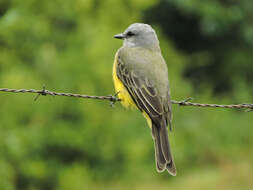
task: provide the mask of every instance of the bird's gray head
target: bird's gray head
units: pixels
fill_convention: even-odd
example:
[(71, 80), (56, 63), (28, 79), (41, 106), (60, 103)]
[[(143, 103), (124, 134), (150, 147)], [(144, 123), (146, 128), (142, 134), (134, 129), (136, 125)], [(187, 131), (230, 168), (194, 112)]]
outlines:
[(160, 51), (159, 42), (159, 41), (156, 34), (154, 30), (150, 25), (141, 23), (135, 23), (131, 25), (123, 32), (123, 33), (115, 35), (114, 37), (118, 39), (124, 39), (124, 46), (133, 47), (140, 47), (155, 50)]

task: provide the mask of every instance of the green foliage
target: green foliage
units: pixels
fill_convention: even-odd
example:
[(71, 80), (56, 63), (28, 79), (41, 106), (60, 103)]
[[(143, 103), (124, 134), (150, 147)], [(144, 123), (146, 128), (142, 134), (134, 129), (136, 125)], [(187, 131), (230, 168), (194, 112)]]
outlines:
[[(173, 40), (177, 48), (184, 52), (187, 56), (187, 66), (183, 69), (184, 76), (192, 82), (196, 91), (202, 93), (203, 88), (200, 87), (210, 85), (210, 88), (215, 95), (226, 95), (236, 93), (239, 84), (238, 80), (242, 80), (248, 85), (252, 84), (253, 66), (252, 62), (253, 38), (252, 22), (253, 15), (251, 10), (253, 6), (252, 1), (246, 0), (239, 1), (229, 0), (189, 0), (185, 1), (177, 0), (164, 0), (155, 6), (145, 11), (144, 17), (146, 22), (159, 24), (168, 38)], [(234, 100), (239, 101), (235, 95)], [(252, 89), (249, 90), (252, 94)]]
[[(153, 1), (79, 0), (73, 1), (1, 0), (0, 5), (0, 87), (17, 88), (41, 88), (45, 83), (46, 89), (95, 95), (106, 95), (114, 93), (111, 75), (114, 55), (122, 42), (112, 38), (114, 34), (121, 32), (131, 23), (147, 21), (152, 23), (158, 34), (163, 54), (168, 64), (172, 98), (179, 100), (192, 95), (197, 102), (220, 103), (252, 102), (252, 88), (249, 84), (252, 74), (252, 27), (251, 1), (202, 1), (198, 0), (180, 1)], [(158, 174), (155, 169), (153, 144), (149, 128), (139, 111), (127, 111), (117, 103), (115, 108), (111, 108), (108, 102), (59, 97), (42, 97), (34, 103), (32, 95), (0, 93), (0, 190), (30, 190), (107, 189), (186, 189), (251, 189), (252, 183), (253, 144), (252, 113), (213, 109), (202, 109), (173, 106), (173, 110), (175, 131), (169, 135), (178, 171), (178, 177), (171, 177), (166, 173)], [(212, 93), (220, 82), (226, 86), (225, 78), (233, 88), (222, 95), (218, 93)], [(188, 30), (192, 32), (197, 31), (200, 37), (193, 38), (187, 35)], [(180, 21), (189, 28), (180, 32)], [(221, 58), (217, 64), (212, 64), (220, 54)], [(228, 35), (236, 25), (236, 29), (232, 36)], [(165, 14), (171, 16), (170, 20), (163, 19)], [(197, 70), (190, 76), (184, 73)], [(183, 38), (173, 34), (185, 34)], [(201, 73), (209, 77), (203, 79)], [(171, 23), (169, 31), (166, 24)], [(182, 39), (189, 40), (187, 45)], [(209, 68), (214, 68), (214, 72), (210, 72)]]

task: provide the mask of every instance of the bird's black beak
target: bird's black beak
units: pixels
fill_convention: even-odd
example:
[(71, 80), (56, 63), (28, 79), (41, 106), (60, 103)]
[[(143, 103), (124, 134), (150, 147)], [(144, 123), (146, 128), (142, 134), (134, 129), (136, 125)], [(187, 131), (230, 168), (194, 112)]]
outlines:
[(124, 39), (125, 37), (125, 35), (123, 33), (121, 34), (114, 35), (114, 38), (119, 39)]

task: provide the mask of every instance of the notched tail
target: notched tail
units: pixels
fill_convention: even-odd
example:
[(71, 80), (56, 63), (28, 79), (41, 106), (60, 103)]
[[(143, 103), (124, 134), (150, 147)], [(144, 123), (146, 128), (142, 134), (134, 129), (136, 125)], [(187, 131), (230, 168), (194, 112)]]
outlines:
[(152, 122), (152, 134), (154, 141), (155, 148), (156, 166), (158, 172), (163, 172), (166, 168), (171, 175), (176, 176), (176, 168), (174, 162), (173, 157), (171, 153), (170, 146), (168, 138), (168, 131), (166, 126), (164, 125), (157, 126), (157, 125)]

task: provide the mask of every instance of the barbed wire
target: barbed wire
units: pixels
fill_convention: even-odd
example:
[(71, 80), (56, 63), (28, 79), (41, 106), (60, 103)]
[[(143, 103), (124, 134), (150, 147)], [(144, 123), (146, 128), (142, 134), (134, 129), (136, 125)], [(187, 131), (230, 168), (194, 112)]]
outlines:
[[(56, 96), (62, 96), (80, 98), (93, 99), (102, 100), (106, 100), (110, 101), (111, 105), (113, 105), (118, 101), (120, 101), (120, 99), (116, 97), (118, 93), (114, 95), (102, 96), (95, 96), (79, 94), (67, 93), (62, 92), (58, 92), (50, 91), (45, 89), (45, 87), (44, 85), (42, 90), (28, 89), (16, 89), (0, 88), (0, 92), (20, 93), (32, 93), (37, 94), (37, 95), (34, 100), (36, 101), (39, 97), (40, 95), (47, 96), (45, 95)], [(189, 106), (202, 107), (221, 108), (240, 109), (246, 109), (246, 111), (253, 111), (253, 104), (238, 104), (224, 105), (214, 104), (210, 104), (194, 103), (189, 101), (193, 99), (192, 98), (188, 98), (186, 99), (181, 101), (171, 100), (172, 105), (173, 104), (176, 104), (180, 106)]]

